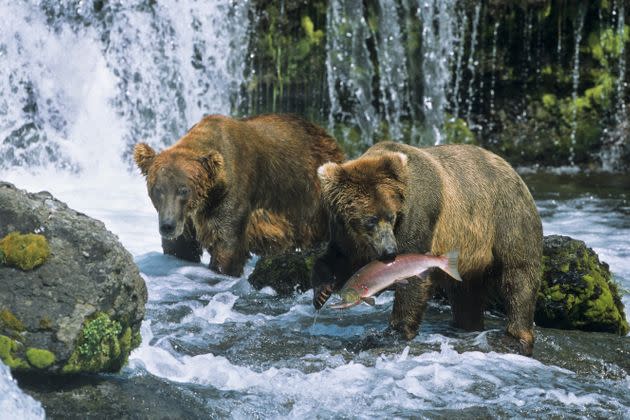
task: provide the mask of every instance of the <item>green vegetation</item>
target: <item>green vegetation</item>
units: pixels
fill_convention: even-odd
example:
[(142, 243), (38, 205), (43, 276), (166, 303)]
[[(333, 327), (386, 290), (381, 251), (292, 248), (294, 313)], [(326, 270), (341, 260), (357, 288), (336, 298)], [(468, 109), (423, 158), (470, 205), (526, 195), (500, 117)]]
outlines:
[(19, 342), (8, 337), (0, 334), (0, 360), (11, 369), (29, 369), (30, 367), (27, 362), (20, 358), (16, 356), (16, 352), (20, 349), (21, 345)]
[(624, 313), (619, 292), (606, 265), (601, 263), (596, 254), (580, 241), (570, 240), (562, 247), (550, 251), (543, 256), (544, 272), (542, 285), (538, 295), (535, 320), (538, 325), (559, 328), (611, 332), (624, 335), (630, 331)]
[(130, 327), (123, 328), (120, 322), (112, 319), (105, 313), (98, 313), (95, 317), (85, 323), (79, 337), (74, 351), (61, 372), (66, 373), (90, 372), (107, 371), (118, 371), (126, 362), (129, 353), (139, 342), (138, 337), (133, 335)]
[(12, 232), (0, 240), (0, 249), (3, 255), (2, 260), (3, 264), (17, 268), (26, 271), (31, 270), (41, 265), (46, 261), (50, 254), (50, 250), (47, 240), (43, 235), (33, 234), (21, 234), (17, 232)]
[(38, 369), (44, 369), (54, 364), (56, 359), (53, 353), (45, 349), (29, 348), (26, 352), (26, 357), (29, 363), (34, 367)]
[(0, 329), (4, 331), (9, 331), (13, 333), (18, 332), (16, 333), (23, 332), (25, 328), (23, 323), (17, 318), (15, 316), (12, 312), (7, 309), (2, 309), (0, 312)]

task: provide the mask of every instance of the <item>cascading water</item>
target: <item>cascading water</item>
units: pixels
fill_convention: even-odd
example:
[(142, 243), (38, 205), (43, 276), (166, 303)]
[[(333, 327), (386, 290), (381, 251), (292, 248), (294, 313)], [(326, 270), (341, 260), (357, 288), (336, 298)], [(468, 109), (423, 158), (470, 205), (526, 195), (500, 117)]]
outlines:
[(570, 139), (571, 144), (569, 152), (570, 154), (569, 159), (571, 167), (574, 165), (574, 150), (576, 142), (577, 127), (578, 123), (577, 118), (577, 102), (580, 73), (580, 47), (585, 16), (586, 12), (584, 4), (580, 3), (575, 22), (575, 31), (574, 36), (575, 42), (572, 80), (573, 84), (572, 99), (573, 103), (572, 114), (572, 121)]
[[(628, 137), (630, 134), (630, 117), (625, 98), (627, 87), (627, 82), (625, 78), (626, 70), (626, 47), (625, 42), (620, 42), (619, 53), (618, 72), (616, 86), (617, 104), (614, 117), (614, 122), (615, 126), (606, 134), (600, 156), (603, 171), (615, 171), (623, 169), (623, 160), (630, 155), (630, 140)], [(616, 36), (622, 41), (626, 35), (627, 28), (625, 24), (625, 12), (624, 1), (615, 2), (615, 8), (613, 14), (617, 19)]]
[(409, 103), (407, 80), (408, 76), (402, 32), (396, 7), (391, 1), (379, 0), (379, 26), (377, 54), (380, 72), (379, 83), (382, 107), (388, 126), (390, 139), (399, 141), (403, 139), (401, 120), (405, 111), (404, 107)]
[(431, 139), (431, 143), (438, 144), (442, 143), (443, 139), (442, 129), (444, 124), (445, 110), (448, 104), (448, 96), (450, 92), (450, 73), (454, 48), (458, 41), (455, 32), (457, 27), (455, 19), (456, 1), (452, 0), (443, 1), (436, 0), (432, 1), (418, 1), (418, 17), (422, 22), (422, 64), (424, 80), (423, 110), (425, 127), (425, 135)]
[[(374, 135), (379, 123), (378, 116), (373, 104), (372, 84), (374, 76), (374, 71), (367, 46), (367, 42), (370, 32), (364, 16), (364, 9), (363, 2), (359, 0), (330, 0), (327, 17), (327, 73), (330, 104), (329, 123), (330, 129), (334, 132), (340, 132), (343, 138), (350, 141), (358, 141), (363, 145), (371, 145)], [(337, 123), (342, 125), (341, 130), (334, 130)]]
[(0, 54), (5, 64), (0, 69), (0, 167), (21, 166), (49, 166), (64, 168), (93, 170), (97, 162), (119, 163), (135, 142), (146, 141), (160, 147), (172, 143), (203, 115), (209, 113), (230, 113), (242, 78), (246, 42), (248, 2), (215, 1), (209, 4), (192, 0), (155, 2), (147, 0), (105, 2), (43, 1), (36, 3), (4, 1), (0, 2)]
[(470, 79), (468, 89), (468, 106), (466, 116), (466, 120), (469, 126), (471, 125), (471, 117), (475, 95), (475, 82), (477, 73), (476, 69), (479, 63), (475, 55), (478, 39), (479, 24), (481, 7), (480, 3), (475, 6), (473, 22), (472, 23), (472, 28), (470, 46), (470, 50), (467, 68), (470, 74)]

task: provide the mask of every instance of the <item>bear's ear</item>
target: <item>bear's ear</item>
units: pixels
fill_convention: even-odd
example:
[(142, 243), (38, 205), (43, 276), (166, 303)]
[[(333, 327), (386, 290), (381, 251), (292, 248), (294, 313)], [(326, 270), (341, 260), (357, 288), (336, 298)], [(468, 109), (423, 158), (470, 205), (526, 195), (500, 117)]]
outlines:
[(336, 180), (341, 169), (341, 166), (338, 164), (333, 162), (329, 162), (324, 164), (319, 167), (317, 172), (322, 186), (324, 188), (329, 185)]
[(383, 157), (383, 167), (387, 172), (400, 180), (406, 175), (407, 171), (408, 156), (406, 154), (399, 152), (392, 152), (386, 153)]
[(144, 143), (138, 143), (134, 148), (134, 159), (141, 172), (146, 177), (151, 166), (156, 155), (156, 152), (148, 144)]
[(197, 159), (209, 176), (213, 178), (217, 176), (217, 175), (224, 165), (224, 159), (221, 153), (215, 150), (211, 150), (211, 151)]

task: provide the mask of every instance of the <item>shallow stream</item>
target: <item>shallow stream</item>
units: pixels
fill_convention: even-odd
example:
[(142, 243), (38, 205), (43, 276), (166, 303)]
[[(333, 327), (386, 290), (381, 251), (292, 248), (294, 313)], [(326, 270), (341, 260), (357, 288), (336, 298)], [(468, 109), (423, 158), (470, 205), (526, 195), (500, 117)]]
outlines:
[[(189, 264), (161, 254), (154, 211), (147, 200), (142, 179), (134, 177), (100, 181), (120, 188), (104, 198), (96, 181), (61, 180), (52, 192), (68, 204), (104, 221), (134, 255), (150, 290), (146, 319), (142, 328), (143, 341), (120, 374), (60, 379), (17, 378), (24, 390), (42, 403), (49, 418), (96, 416), (115, 417), (247, 418), (408, 417), (546, 417), (550, 416), (626, 418), (630, 416), (630, 337), (537, 328), (537, 342), (533, 359), (507, 353), (503, 332), (504, 320), (487, 314), (485, 332), (467, 333), (450, 328), (450, 308), (432, 303), (418, 336), (411, 343), (382, 335), (394, 299), (391, 292), (380, 295), (374, 308), (363, 305), (343, 312), (324, 308), (318, 315), (311, 306), (311, 292), (280, 299), (272, 290), (255, 291), (244, 278), (236, 279), (215, 275), (202, 264)], [(536, 198), (546, 234), (564, 234), (586, 241), (608, 264), (624, 291), (623, 303), (630, 305), (630, 178), (605, 176), (578, 177), (572, 176), (525, 176)], [(46, 179), (14, 173), (4, 177), (28, 190), (40, 190)], [(254, 259), (248, 265), (246, 276), (253, 269)]]

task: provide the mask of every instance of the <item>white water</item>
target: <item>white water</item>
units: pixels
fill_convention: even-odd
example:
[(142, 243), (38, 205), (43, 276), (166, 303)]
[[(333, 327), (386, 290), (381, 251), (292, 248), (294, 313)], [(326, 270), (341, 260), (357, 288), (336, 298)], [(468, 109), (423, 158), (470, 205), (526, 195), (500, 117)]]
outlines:
[(45, 419), (45, 414), (41, 404), (22, 392), (18, 387), (10, 372), (9, 368), (0, 361), (0, 418), (5, 419), (20, 419), (24, 420), (39, 419)]

